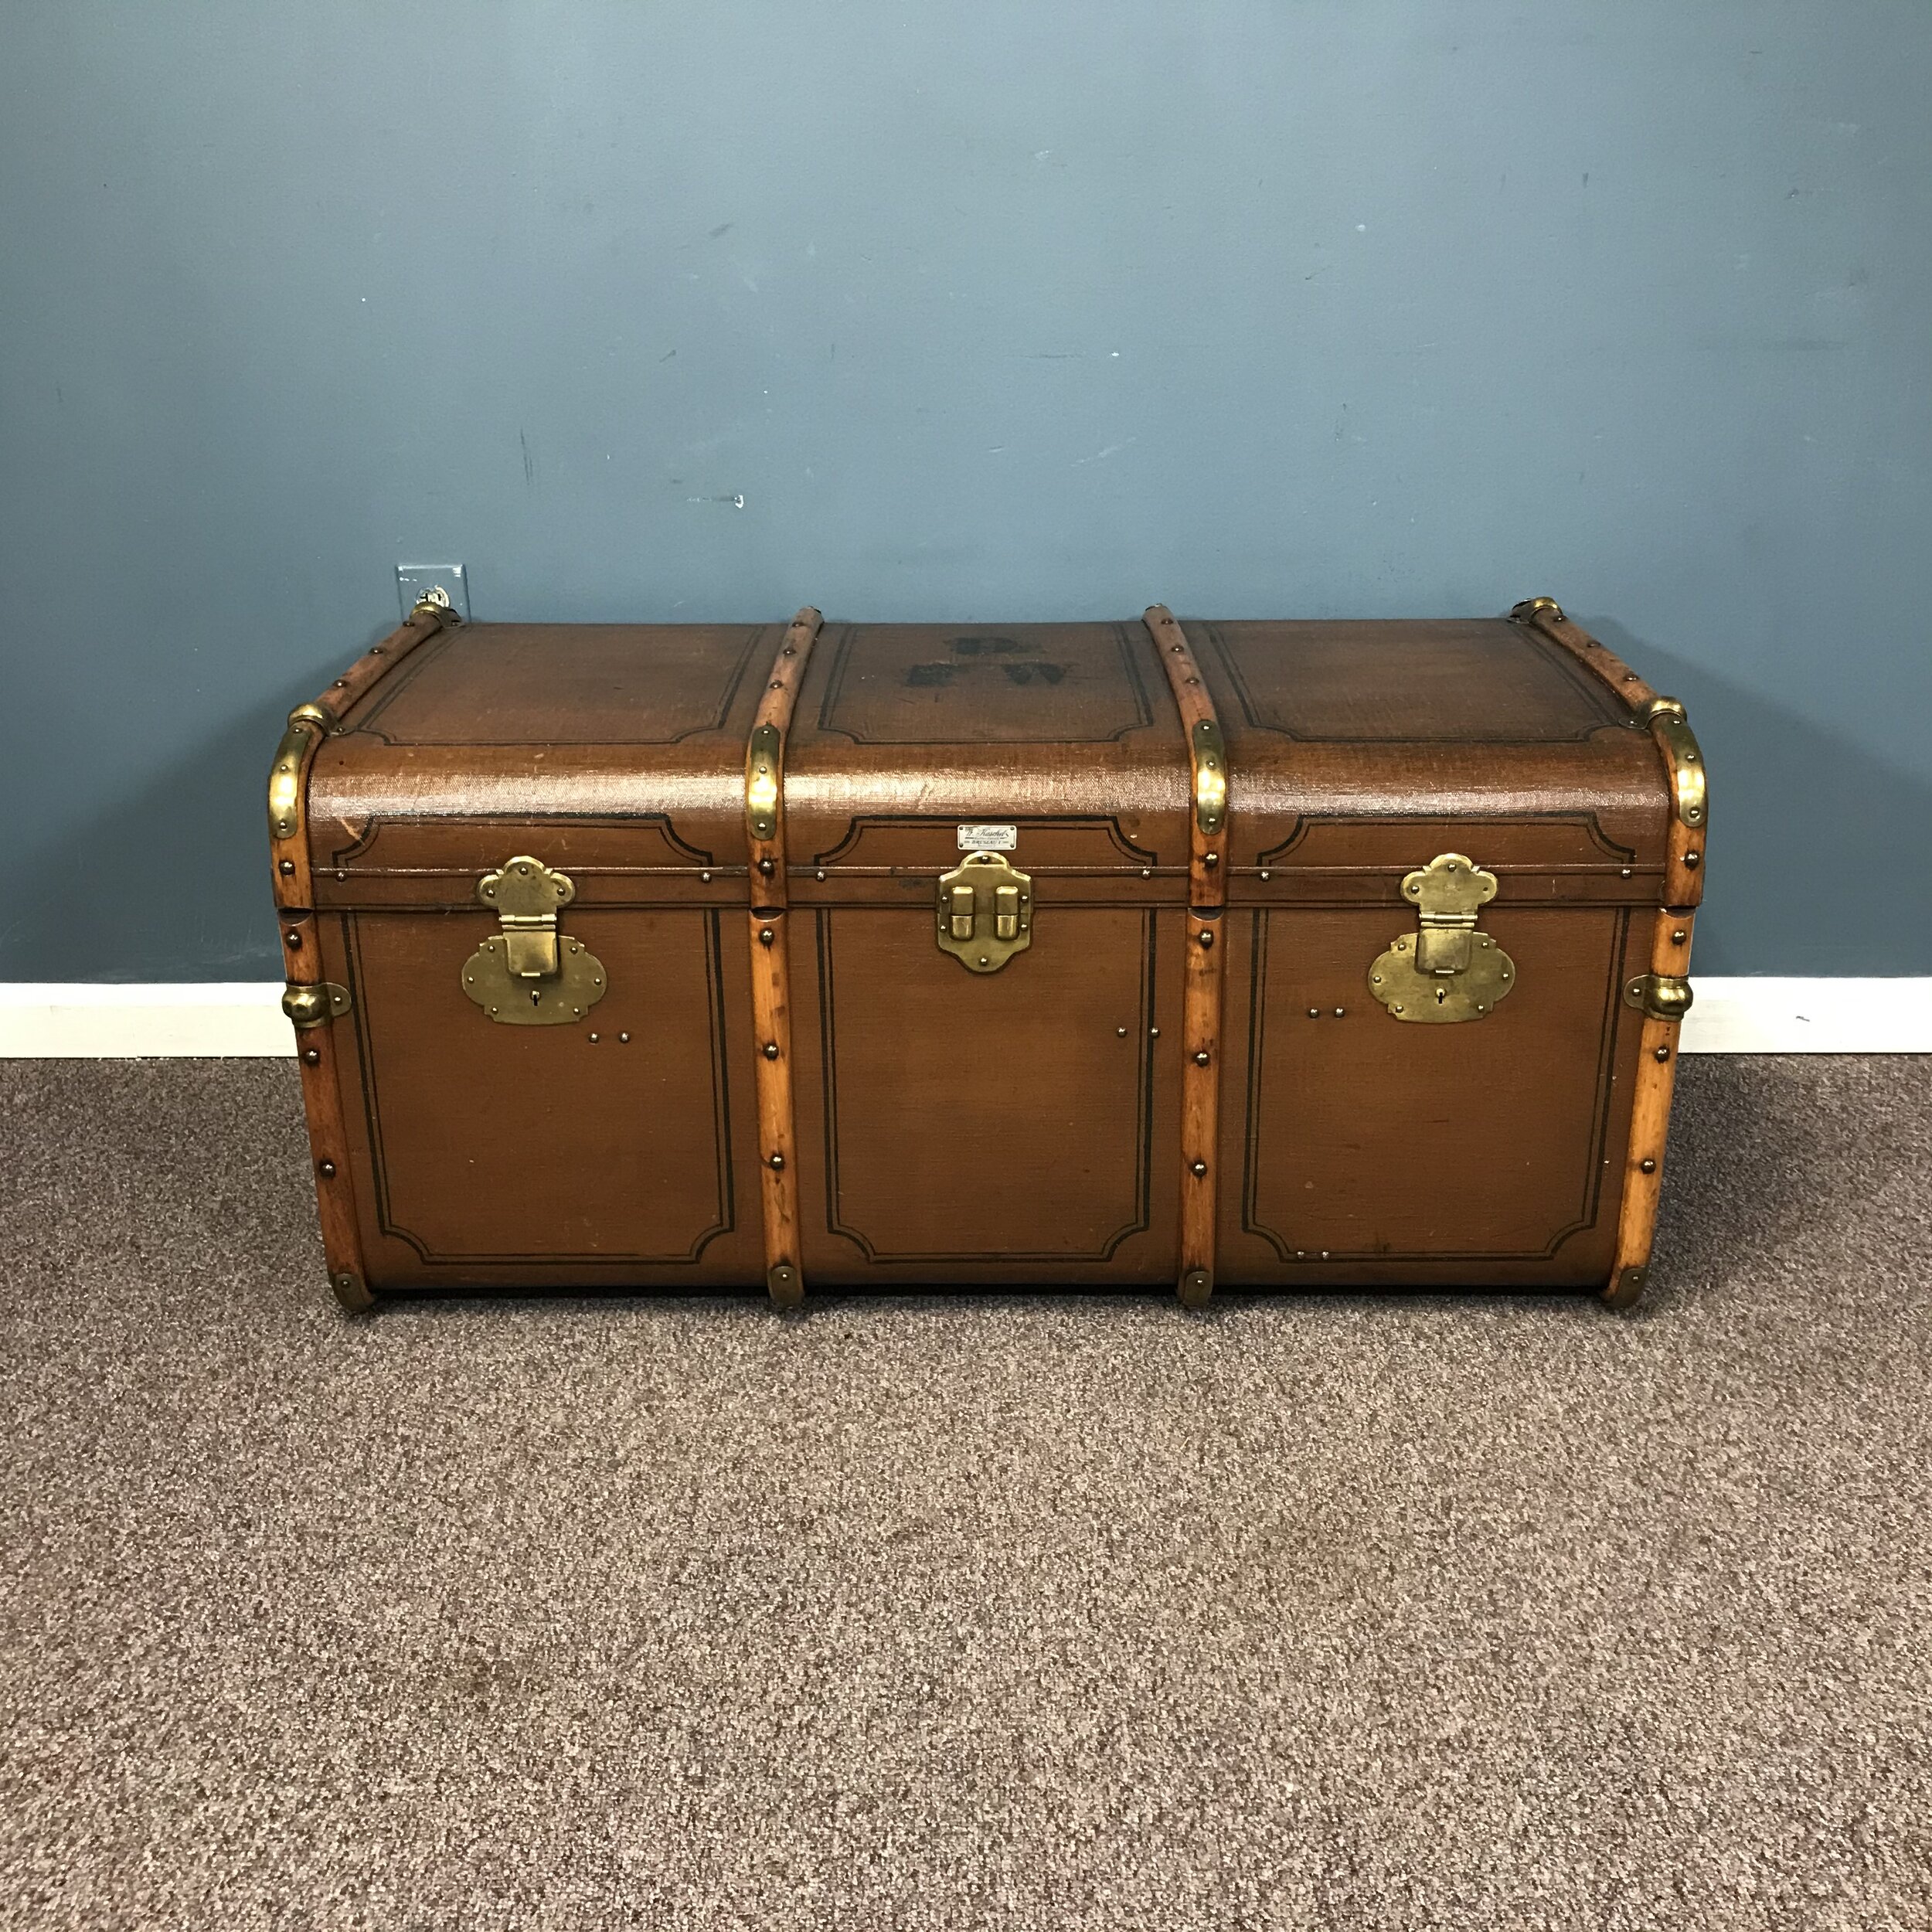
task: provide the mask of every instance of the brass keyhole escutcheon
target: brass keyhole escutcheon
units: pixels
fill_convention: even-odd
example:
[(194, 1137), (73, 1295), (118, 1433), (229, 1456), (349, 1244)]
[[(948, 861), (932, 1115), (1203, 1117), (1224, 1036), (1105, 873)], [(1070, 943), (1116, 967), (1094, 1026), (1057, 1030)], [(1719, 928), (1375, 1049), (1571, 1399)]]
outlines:
[(936, 943), (975, 973), (996, 972), (1015, 954), (1030, 946), (1032, 906), (1031, 877), (1012, 867), (1000, 851), (977, 851), (968, 853), (958, 866), (941, 875), (937, 883)]
[(1498, 893), (1498, 879), (1460, 853), (1441, 854), (1403, 879), (1403, 895), (1418, 911), (1417, 933), (1396, 937), (1369, 968), (1369, 991), (1393, 1019), (1408, 1022), (1453, 1023), (1485, 1019), (1515, 988), (1515, 964), (1490, 936), (1476, 929), (1477, 913)]

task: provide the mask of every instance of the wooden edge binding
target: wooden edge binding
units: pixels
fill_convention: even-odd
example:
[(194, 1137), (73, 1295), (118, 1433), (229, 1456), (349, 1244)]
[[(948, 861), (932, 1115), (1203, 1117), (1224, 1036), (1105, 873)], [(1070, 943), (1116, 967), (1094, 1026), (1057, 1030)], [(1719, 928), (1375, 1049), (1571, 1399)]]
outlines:
[(1512, 621), (1534, 628), (1568, 651), (1648, 727), (1664, 764), (1672, 807), (1666, 850), (1665, 903), (1675, 906), (1701, 903), (1707, 795), (1702, 753), (1680, 701), (1660, 695), (1615, 655), (1568, 617), (1554, 599), (1540, 596), (1518, 604), (1509, 614)]
[(373, 1307), (355, 1216), (334, 1026), (349, 1010), (348, 993), (321, 979), (306, 824), (307, 787), (311, 766), (323, 739), (383, 676), (420, 644), (461, 618), (450, 607), (425, 600), (416, 606), (403, 624), (357, 660), (318, 700), (293, 710), (270, 770), (267, 798), (274, 889), (286, 969), (283, 1009), (296, 1029), (304, 1104), (326, 1263), (332, 1288), (345, 1309), (361, 1313)]
[(402, 624), (357, 659), (317, 700), (293, 709), (270, 770), (268, 788), (268, 813), (274, 896), (277, 907), (307, 909), (313, 906), (311, 865), (306, 832), (306, 801), (309, 768), (322, 740), (369, 692), (370, 689), (420, 645), (462, 619), (452, 608), (425, 600), (417, 604)]
[(784, 808), (784, 757), (786, 737), (811, 650), (823, 622), (819, 611), (807, 606), (791, 620), (760, 697), (747, 753), (745, 811), (750, 862), (750, 947), (762, 1217), (768, 1293), (776, 1305), (795, 1308), (804, 1294), (799, 1240), (800, 1216), (791, 1066), (792, 1046), (786, 914), (788, 903)]
[[(1624, 997), (1644, 1012), (1615, 1254), (1611, 1277), (1603, 1298), (1617, 1308), (1633, 1307), (1644, 1291), (1656, 1223), (1682, 1016), (1690, 1004), (1688, 973), (1694, 918), (1692, 910), (1664, 907), (1655, 917), (1648, 977), (1631, 982)], [(1661, 983), (1669, 997), (1660, 999), (1652, 989)]]
[[(349, 1010), (347, 991), (326, 983), (291, 981), (284, 993), (283, 1008), (296, 1028), (304, 1103), (326, 1264), (331, 1287), (344, 1309), (359, 1314), (372, 1308), (375, 1298), (367, 1280), (355, 1210), (335, 1025)], [(283, 913), (284, 957), (314, 944), (314, 915)]]
[(1175, 698), (1189, 752), (1191, 783), (1189, 819), (1190, 887), (1184, 965), (1179, 1295), (1189, 1307), (1204, 1306), (1213, 1292), (1217, 1214), (1219, 1102), (1225, 967), (1222, 916), (1226, 901), (1229, 771), (1219, 720), (1185, 632), (1165, 605), (1148, 607), (1143, 618)]

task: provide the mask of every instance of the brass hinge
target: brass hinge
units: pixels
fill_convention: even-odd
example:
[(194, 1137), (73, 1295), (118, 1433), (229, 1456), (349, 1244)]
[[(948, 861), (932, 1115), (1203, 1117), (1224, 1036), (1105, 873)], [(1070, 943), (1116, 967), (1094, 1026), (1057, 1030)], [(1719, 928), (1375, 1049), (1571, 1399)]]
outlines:
[(1706, 820), (1707, 807), (1707, 779), (1699, 743), (1688, 723), (1685, 706), (1677, 699), (1659, 696), (1648, 708), (1651, 733), (1668, 750), (1673, 778), (1675, 808), (1679, 818), (1687, 827), (1701, 827)]
[(575, 897), (573, 881), (529, 855), (520, 855), (478, 879), (478, 900), (498, 912), (501, 931), (485, 940), (464, 964), (461, 981), (465, 994), (494, 1022), (513, 1025), (567, 1024), (580, 1019), (607, 991), (607, 978), (600, 962), (577, 939), (560, 931), (557, 912)]
[(1666, 1022), (1680, 1021), (1690, 1009), (1693, 1002), (1692, 988), (1689, 979), (1679, 976), (1650, 973), (1632, 978), (1624, 988), (1624, 1004), (1643, 1012), (1648, 1019)]
[(1369, 971), (1370, 991), (1393, 1018), (1405, 1022), (1448, 1023), (1482, 1019), (1515, 988), (1515, 964), (1491, 937), (1476, 930), (1477, 911), (1496, 895), (1498, 879), (1461, 854), (1451, 852), (1405, 876), (1402, 892), (1417, 907), (1420, 924), (1414, 937), (1398, 937), (1375, 961)]
[(969, 852), (957, 867), (941, 875), (937, 883), (937, 937), (938, 946), (975, 972), (989, 973), (999, 970), (1012, 956), (1031, 945), (1032, 878), (1012, 866), (1002, 852), (988, 850)]
[(1513, 607), (1510, 613), (1511, 621), (1520, 623), (1532, 622), (1537, 616), (1546, 614), (1557, 623), (1566, 621), (1565, 614), (1556, 600), (1543, 595), (1521, 601)]
[(352, 1008), (351, 995), (345, 987), (332, 982), (287, 985), (281, 999), (282, 1009), (298, 1031), (308, 1030), (347, 1014)]
[(433, 584), (416, 600), (410, 612), (410, 620), (425, 615), (438, 616), (448, 624), (461, 624), (464, 619), (452, 605), (446, 591), (440, 584)]

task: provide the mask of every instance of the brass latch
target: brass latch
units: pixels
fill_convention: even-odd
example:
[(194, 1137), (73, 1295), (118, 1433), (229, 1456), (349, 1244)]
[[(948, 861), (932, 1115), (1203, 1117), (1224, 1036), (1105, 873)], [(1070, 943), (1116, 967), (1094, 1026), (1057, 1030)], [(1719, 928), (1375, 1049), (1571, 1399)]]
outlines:
[(1404, 877), (1402, 890), (1419, 912), (1419, 928), (1415, 936), (1397, 937), (1370, 968), (1370, 991), (1395, 1019), (1406, 1022), (1446, 1023), (1482, 1019), (1514, 988), (1515, 964), (1490, 937), (1476, 928), (1477, 911), (1496, 896), (1498, 879), (1460, 853), (1446, 853)]
[(506, 1025), (570, 1024), (603, 997), (608, 985), (601, 963), (576, 939), (560, 931), (557, 912), (574, 897), (574, 883), (569, 877), (526, 855), (516, 857), (478, 881), (477, 898), (498, 913), (502, 930), (484, 942), (464, 964), (461, 978), (464, 992), (493, 1020)]
[(977, 851), (968, 853), (958, 867), (942, 875), (937, 883), (937, 945), (975, 972), (988, 973), (998, 970), (1015, 954), (1030, 946), (1032, 914), (1031, 878), (1012, 867), (1002, 852)]

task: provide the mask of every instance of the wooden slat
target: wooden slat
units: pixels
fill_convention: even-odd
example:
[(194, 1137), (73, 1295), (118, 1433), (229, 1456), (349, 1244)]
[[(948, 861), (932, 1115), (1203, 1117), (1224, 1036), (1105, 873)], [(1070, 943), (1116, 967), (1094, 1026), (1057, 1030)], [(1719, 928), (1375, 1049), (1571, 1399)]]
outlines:
[[(1224, 930), (1222, 917), (1226, 895), (1227, 770), (1219, 720), (1185, 631), (1165, 606), (1151, 606), (1143, 617), (1176, 702), (1190, 755), (1190, 887), (1184, 970), (1179, 1292), (1184, 1304), (1199, 1308), (1209, 1300), (1213, 1284), (1219, 1174), (1219, 1092), (1223, 1043)], [(1210, 829), (1203, 825), (1199, 799), (1217, 789), (1222, 801), (1218, 823)]]
[[(1643, 1292), (1657, 1220), (1682, 1022), (1646, 1017), (1643, 1020), (1615, 1258), (1604, 1298), (1620, 1308), (1634, 1304)], [(1651, 972), (1682, 978), (1688, 976), (1694, 914), (1690, 910), (1665, 908), (1656, 914), (1649, 964)]]
[(1658, 694), (1617, 656), (1568, 617), (1554, 599), (1538, 597), (1516, 604), (1510, 614), (1512, 621), (1532, 627), (1564, 648), (1637, 715), (1641, 716)]
[(747, 822), (750, 889), (749, 930), (763, 1223), (768, 1292), (780, 1306), (796, 1306), (804, 1293), (799, 1244), (799, 1199), (793, 1092), (784, 776), (784, 743), (809, 655), (822, 623), (821, 613), (810, 607), (800, 610), (788, 628), (761, 695), (747, 757)]
[[(288, 984), (294, 987), (325, 981), (315, 916), (306, 805), (309, 770), (324, 736), (379, 680), (421, 644), (459, 619), (454, 611), (422, 604), (394, 631), (364, 654), (311, 705), (297, 708), (277, 753), (275, 777), (286, 787), (291, 808), (279, 823), (270, 812), (271, 874)], [(296, 1044), (325, 1258), (332, 1288), (345, 1308), (360, 1313), (372, 1306), (354, 1206), (335, 1028), (349, 1022), (340, 1018), (296, 1032)]]
[[(1510, 614), (1512, 620), (1534, 628), (1566, 649), (1639, 718), (1650, 721), (1655, 705), (1668, 702), (1617, 656), (1566, 616), (1553, 599), (1539, 597), (1517, 604)], [(1663, 896), (1667, 906), (1694, 906), (1702, 902), (1706, 825), (1687, 826), (1673, 809), (1668, 828)], [(1668, 736), (1653, 730), (1652, 734), (1665, 767), (1668, 788), (1674, 801), (1677, 783), (1676, 751)]]
[(342, 1097), (339, 1058), (335, 1041), (335, 1029), (353, 1023), (346, 1015), (297, 1032), (297, 1048), (318, 1204), (318, 1214), (331, 1287), (345, 1308), (358, 1313), (371, 1308), (375, 1299), (368, 1284), (355, 1215)]
[(423, 603), (417, 606), (400, 626), (362, 655), (313, 702), (291, 713), (289, 730), (277, 753), (277, 764), (292, 758), (295, 809), (285, 831), (271, 821), (271, 872), (277, 908), (311, 909), (314, 903), (307, 827), (306, 801), (309, 770), (325, 735), (386, 675), (423, 642), (462, 621), (454, 611)]

